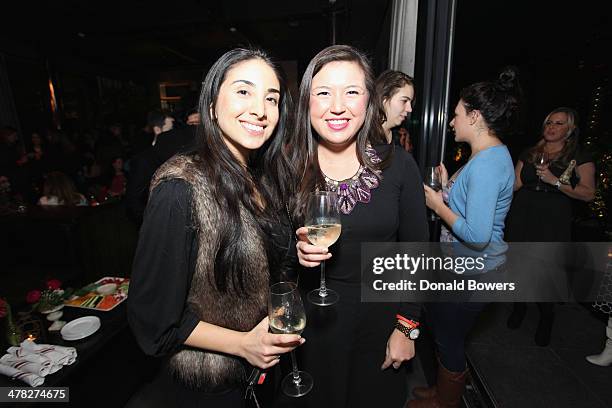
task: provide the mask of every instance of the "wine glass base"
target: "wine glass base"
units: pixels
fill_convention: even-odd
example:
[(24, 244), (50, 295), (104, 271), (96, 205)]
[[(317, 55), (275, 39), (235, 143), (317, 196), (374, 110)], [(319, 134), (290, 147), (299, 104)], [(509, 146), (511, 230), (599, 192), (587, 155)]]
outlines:
[(300, 397), (307, 394), (313, 387), (314, 382), (311, 375), (304, 371), (298, 371), (300, 379), (298, 383), (294, 382), (293, 373), (288, 374), (283, 380), (281, 386), (284, 394), (290, 397)]
[(326, 291), (325, 296), (321, 296), (320, 289), (316, 289), (311, 291), (307, 294), (307, 298), (309, 302), (315, 305), (320, 306), (330, 306), (338, 302), (340, 297), (337, 292), (328, 288)]

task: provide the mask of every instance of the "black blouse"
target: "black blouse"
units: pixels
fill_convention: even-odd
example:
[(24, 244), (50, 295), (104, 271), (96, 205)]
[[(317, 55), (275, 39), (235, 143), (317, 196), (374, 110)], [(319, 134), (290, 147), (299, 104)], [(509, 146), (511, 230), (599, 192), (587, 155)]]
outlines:
[(187, 182), (177, 179), (172, 179), (161, 183), (152, 193), (146, 210), (133, 265), (128, 303), (128, 319), (133, 332), (141, 347), (147, 354), (158, 356), (171, 353), (183, 344), (195, 328), (199, 320), (195, 313), (189, 309), (187, 299), (197, 256), (197, 234), (192, 220), (191, 197), (191, 189)]
[[(190, 310), (187, 300), (195, 268), (198, 250), (198, 236), (192, 216), (192, 193), (190, 185), (182, 179), (169, 179), (161, 183), (153, 190), (146, 209), (134, 261), (128, 303), (128, 317), (130, 325), (141, 347), (147, 354), (158, 356), (170, 354), (178, 349), (186, 340), (199, 322), (199, 318), (194, 311)], [(275, 255), (275, 260), (268, 259), (272, 279), (294, 279), (294, 268), (297, 262), (294, 234), (287, 215), (283, 213), (278, 216), (280, 223), (269, 238)]]

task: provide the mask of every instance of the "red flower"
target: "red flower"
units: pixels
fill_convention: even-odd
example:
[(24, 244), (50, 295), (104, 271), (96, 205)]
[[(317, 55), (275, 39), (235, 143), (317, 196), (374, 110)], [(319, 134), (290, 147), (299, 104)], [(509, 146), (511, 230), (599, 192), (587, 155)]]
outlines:
[(46, 284), (48, 289), (53, 290), (55, 290), (61, 288), (61, 281), (60, 281), (56, 279), (50, 279), (52, 280), (48, 280)]
[(41, 296), (41, 292), (38, 290), (31, 290), (26, 296), (26, 302), (32, 304), (38, 302)]
[(0, 318), (2, 318), (6, 316), (7, 314), (7, 303), (4, 299), (0, 298)]

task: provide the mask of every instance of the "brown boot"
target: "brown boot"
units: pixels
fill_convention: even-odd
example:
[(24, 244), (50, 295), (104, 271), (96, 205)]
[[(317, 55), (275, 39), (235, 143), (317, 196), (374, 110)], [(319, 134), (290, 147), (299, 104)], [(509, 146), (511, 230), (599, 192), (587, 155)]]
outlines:
[[(435, 384), (430, 387), (416, 387), (412, 390), (412, 394), (418, 399), (422, 399), (433, 398), (437, 393), (437, 388)], [(438, 351), (436, 349), (436, 360), (439, 366), (441, 365), (440, 356)]]
[(437, 388), (435, 384), (434, 386), (428, 387), (416, 387), (412, 390), (412, 394), (418, 399), (423, 399), (430, 398), (434, 397), (437, 393)]
[(465, 384), (468, 370), (461, 372), (453, 372), (448, 370), (439, 363), (437, 382), (434, 395), (425, 399), (413, 400), (407, 404), (407, 408), (458, 408), (465, 388)]

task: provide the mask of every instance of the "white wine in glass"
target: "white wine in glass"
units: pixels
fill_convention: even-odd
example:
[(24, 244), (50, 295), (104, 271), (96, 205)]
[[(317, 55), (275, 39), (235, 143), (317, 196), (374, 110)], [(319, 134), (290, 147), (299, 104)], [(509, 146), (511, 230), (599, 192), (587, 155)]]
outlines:
[(271, 332), (277, 334), (301, 334), (306, 326), (306, 318), (299, 316), (288, 316), (279, 309), (279, 314), (274, 316), (270, 317), (269, 327)]
[[(535, 162), (536, 168), (540, 166), (547, 166), (549, 162), (549, 157), (547, 153), (543, 150), (536, 155), (536, 159)], [(541, 177), (538, 177), (537, 183), (535, 187), (535, 191), (540, 191), (544, 190), (544, 185), (542, 182)]]
[(314, 245), (323, 247), (327, 248), (335, 243), (339, 237), (341, 232), (341, 226), (339, 223), (332, 224), (309, 225), (307, 228), (308, 230), (308, 240)]
[[(310, 242), (314, 245), (327, 248), (335, 243), (338, 239), (341, 233), (341, 226), (340, 215), (337, 208), (338, 197), (335, 192), (320, 191), (311, 194), (308, 202), (306, 219), (307, 235)], [(308, 293), (307, 298), (313, 304), (320, 306), (327, 306), (332, 305), (338, 302), (339, 296), (337, 292), (331, 289), (327, 288), (325, 278), (325, 261), (321, 261), (321, 270), (320, 287)]]
[[(274, 284), (270, 288), (270, 295), (268, 305), (269, 328), (272, 333), (281, 334), (301, 334), (306, 325), (306, 316), (303, 304), (296, 284), (292, 282), (279, 282)], [(282, 390), (287, 396), (294, 397), (299, 397), (308, 393), (312, 388), (314, 383), (311, 375), (304, 371), (299, 371), (294, 351), (291, 351), (292, 367), (292, 372), (283, 379), (281, 384)]]

